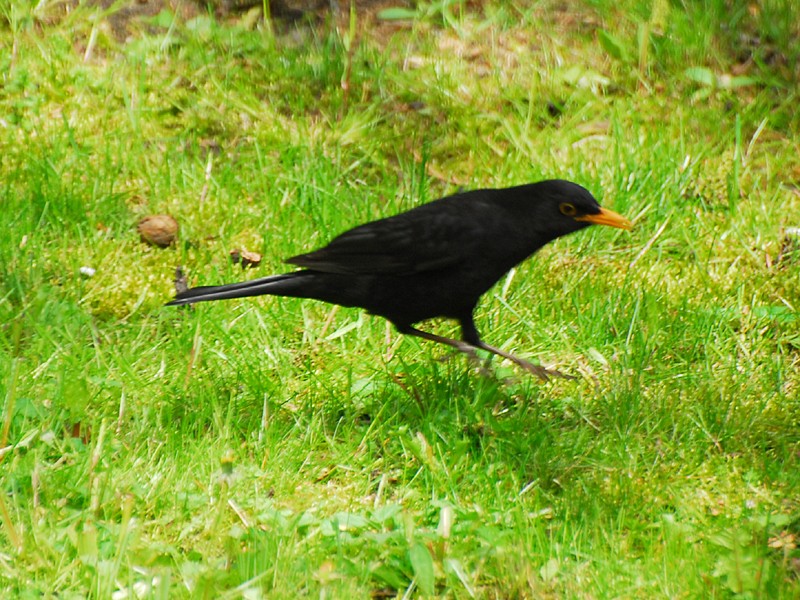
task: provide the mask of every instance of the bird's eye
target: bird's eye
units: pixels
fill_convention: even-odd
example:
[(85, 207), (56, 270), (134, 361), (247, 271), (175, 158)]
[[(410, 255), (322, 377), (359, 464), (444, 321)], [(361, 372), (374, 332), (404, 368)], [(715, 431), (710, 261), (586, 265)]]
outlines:
[(565, 202), (559, 205), (559, 210), (563, 215), (572, 217), (577, 214), (577, 209), (573, 204)]

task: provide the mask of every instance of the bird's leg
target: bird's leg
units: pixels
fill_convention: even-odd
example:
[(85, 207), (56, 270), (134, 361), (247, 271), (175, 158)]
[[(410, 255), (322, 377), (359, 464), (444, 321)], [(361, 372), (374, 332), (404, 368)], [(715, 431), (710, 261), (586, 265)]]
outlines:
[(399, 328), (400, 333), (422, 338), (433, 342), (445, 344), (454, 348), (457, 350), (466, 354), (475, 361), (479, 361), (474, 346), (464, 341), (446, 337), (423, 331), (410, 326)]
[(480, 338), (471, 315), (469, 317), (460, 319), (464, 341), (471, 346), (500, 356), (509, 360), (540, 378), (542, 381), (546, 381), (551, 377), (558, 377), (566, 379), (576, 379), (575, 377), (562, 373), (558, 370), (550, 369), (532, 363), (526, 360), (485, 343)]
[(488, 360), (485, 366), (476, 353), (474, 346), (464, 341), (446, 337), (419, 330), (411, 326), (406, 326), (397, 328), (400, 333), (410, 335), (431, 341), (448, 345), (467, 355), (469, 361), (476, 365), (479, 373), (484, 376), (491, 376), (491, 372), (488, 368)]

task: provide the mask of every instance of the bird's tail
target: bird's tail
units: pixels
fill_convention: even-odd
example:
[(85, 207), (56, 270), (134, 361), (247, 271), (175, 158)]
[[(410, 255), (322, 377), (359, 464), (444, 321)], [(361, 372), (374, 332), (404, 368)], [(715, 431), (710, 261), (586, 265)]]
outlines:
[(192, 288), (177, 294), (175, 299), (165, 305), (170, 306), (176, 306), (201, 302), (264, 295), (290, 296), (298, 293), (298, 284), (302, 285), (302, 281), (307, 273), (301, 272), (276, 275), (244, 282), (215, 286), (203, 286)]

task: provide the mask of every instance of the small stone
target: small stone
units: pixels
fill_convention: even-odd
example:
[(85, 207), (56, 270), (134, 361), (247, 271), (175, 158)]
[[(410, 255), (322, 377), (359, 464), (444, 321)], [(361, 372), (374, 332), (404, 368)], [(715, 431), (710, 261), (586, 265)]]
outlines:
[(176, 220), (171, 215), (149, 215), (140, 220), (138, 224), (137, 229), (143, 241), (156, 246), (163, 248), (170, 246), (176, 240), (179, 226)]

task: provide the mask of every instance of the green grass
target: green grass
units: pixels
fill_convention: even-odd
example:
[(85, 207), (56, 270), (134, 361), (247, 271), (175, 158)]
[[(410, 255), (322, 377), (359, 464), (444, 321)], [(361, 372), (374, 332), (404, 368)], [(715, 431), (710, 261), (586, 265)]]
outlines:
[[(800, 226), (797, 2), (608, 2), (422, 3), (400, 26), (359, 13), (354, 27), (324, 23), (274, 35), (262, 24), (160, 15), (121, 44), (90, 8), (13, 0), (0, 11), (0, 380), (0, 596), (9, 597), (298, 598), (439, 597), (513, 598), (798, 597), (800, 588), (800, 239), (787, 228)], [(488, 341), (580, 376), (579, 380), (542, 383), (496, 360), (496, 377), (479, 376), (462, 356), (396, 334), (379, 318), (310, 301), (262, 298), (168, 310), (175, 266), (182, 266), (195, 286), (281, 272), (281, 259), (314, 248), (349, 227), (467, 188), (512, 185), (550, 177), (573, 179), (637, 223), (632, 234), (596, 227), (552, 244), (514, 271), (481, 301), (477, 325)], [(163, 251), (143, 245), (134, 227), (141, 216), (167, 212), (181, 224), (179, 244)], [(265, 255), (261, 267), (244, 273), (227, 258), (230, 250), (243, 247)], [(458, 333), (453, 322), (428, 325), (445, 334)]]

